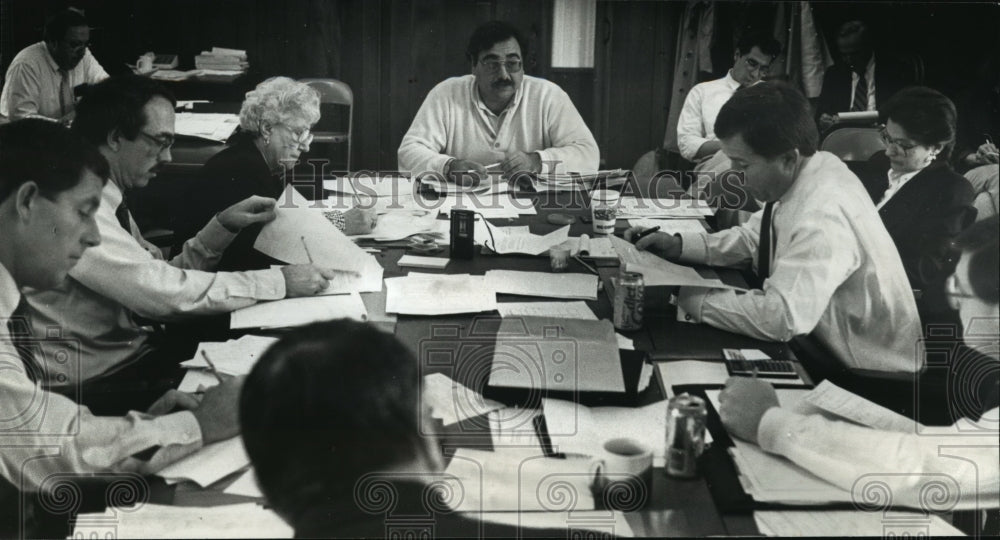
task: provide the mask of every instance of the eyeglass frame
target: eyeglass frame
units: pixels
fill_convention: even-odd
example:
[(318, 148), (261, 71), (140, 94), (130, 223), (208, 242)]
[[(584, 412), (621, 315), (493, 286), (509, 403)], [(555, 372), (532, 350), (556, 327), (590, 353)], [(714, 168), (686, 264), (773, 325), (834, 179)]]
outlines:
[(911, 143), (909, 142), (903, 143), (898, 139), (890, 137), (887, 131), (886, 125), (883, 124), (879, 126), (879, 134), (880, 138), (887, 148), (890, 146), (894, 146), (906, 156), (909, 151), (921, 145), (920, 143)]
[(313, 135), (311, 132), (311, 127), (306, 127), (299, 131), (298, 132), (288, 125), (280, 122), (277, 126), (283, 127), (292, 135), (295, 146), (309, 146), (313, 140)]
[(755, 71), (762, 75), (768, 75), (772, 64), (762, 64), (752, 58), (748, 55), (743, 56), (743, 59), (746, 63), (748, 67), (751, 71)]
[(139, 134), (155, 144), (159, 147), (158, 153), (168, 150), (175, 144), (176, 140), (174, 136), (170, 135), (156, 136), (147, 133), (143, 131), (139, 131)]
[[(524, 67), (524, 63), (522, 59), (510, 60), (502, 60), (494, 58), (489, 59), (482, 59), (477, 62), (483, 66), (492, 73), (499, 73), (501, 65), (506, 69), (507, 73), (518, 73), (522, 71)], [(514, 67), (510, 66), (513, 64)]]

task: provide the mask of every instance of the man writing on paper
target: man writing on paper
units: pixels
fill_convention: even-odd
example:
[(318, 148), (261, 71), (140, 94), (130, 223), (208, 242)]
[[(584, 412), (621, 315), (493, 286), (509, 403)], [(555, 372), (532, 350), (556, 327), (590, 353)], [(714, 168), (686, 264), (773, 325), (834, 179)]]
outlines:
[(52, 290), (28, 292), (27, 297), (36, 333), (44, 335), (47, 327), (60, 326), (63, 337), (80, 341), (82, 360), (79, 380), (47, 381), (57, 387), (93, 380), (94, 386), (84, 398), (101, 399), (103, 395), (129, 391), (130, 398), (106, 404), (115, 412), (122, 403), (141, 403), (158, 394), (154, 379), (165, 385), (182, 374), (176, 363), (192, 353), (174, 340), (154, 339), (154, 333), (135, 317), (139, 316), (157, 320), (174, 320), (195, 315), (224, 313), (262, 301), (314, 294), (324, 289), (334, 272), (307, 264), (250, 272), (210, 273), (226, 247), (244, 226), (274, 219), (275, 200), (253, 196), (222, 211), (170, 261), (165, 261), (157, 248), (143, 239), (126, 206), (129, 191), (146, 185), (162, 163), (169, 162), (174, 133), (173, 97), (159, 83), (137, 76), (114, 77), (95, 85), (79, 105), (73, 130), (95, 145), (110, 164), (110, 178), (102, 192), (102, 205), (96, 216), (103, 240), (101, 245), (87, 251), (64, 284)]
[(20, 51), (13, 59), (6, 74), (5, 83), (0, 99), (0, 117), (6, 116), (11, 120), (34, 116), (41, 116), (67, 123), (72, 119), (75, 108), (75, 91), (78, 86), (95, 83), (109, 77), (87, 48), (90, 38), (90, 28), (83, 13), (71, 8), (58, 12), (47, 21), (44, 30), (44, 40)]
[[(719, 266), (752, 266), (761, 283), (744, 295), (731, 290), (680, 288), (678, 307), (692, 320), (764, 340), (787, 342), (796, 335), (813, 334), (844, 367), (897, 372), (917, 372), (923, 364), (913, 353), (913, 346), (922, 336), (913, 293), (896, 249), (862, 183), (836, 156), (817, 150), (818, 134), (805, 97), (797, 90), (781, 82), (764, 82), (737, 92), (722, 108), (714, 128), (725, 153), (737, 168), (744, 171), (748, 195), (765, 202), (765, 208), (754, 214), (746, 224), (713, 234), (657, 232), (638, 241), (638, 249), (654, 249), (669, 260)], [(642, 228), (632, 228), (625, 234), (628, 239)]]
[[(209, 390), (200, 398), (173, 391), (164, 394), (146, 413), (131, 411), (126, 415), (96, 416), (91, 410), (43, 387), (45, 378), (73, 370), (79, 360), (75, 344), (61, 336), (32, 332), (20, 287), (30, 287), (37, 291), (59, 286), (79, 259), (101, 242), (97, 219), (109, 163), (87, 142), (52, 122), (28, 118), (0, 127), (0, 251), (0, 415), (0, 535), (13, 537), (18, 531), (28, 537), (35, 536), (24, 521), (31, 512), (19, 504), (16, 489), (34, 491), (55, 476), (116, 471), (152, 472), (206, 444), (234, 436), (238, 431), (236, 409), (242, 379), (235, 378)], [(132, 455), (156, 447), (161, 447), (150, 457), (139, 458)], [(62, 344), (55, 352), (44, 347), (52, 342)]]
[(872, 428), (829, 418), (814, 412), (780, 407), (774, 390), (767, 382), (732, 378), (720, 396), (720, 416), (729, 431), (738, 437), (760, 445), (766, 451), (784, 456), (810, 472), (844, 489), (851, 489), (868, 474), (888, 483), (893, 504), (919, 508), (927, 501), (928, 487), (945, 477), (955, 482), (955, 490), (945, 488), (946, 496), (979, 502), (980, 508), (996, 508), (1000, 494), (1000, 449), (997, 442), (998, 410), (998, 376), (997, 363), (1000, 359), (1000, 289), (998, 285), (998, 218), (994, 217), (976, 224), (961, 235), (956, 243), (962, 252), (958, 265), (948, 284), (948, 296), (963, 320), (965, 344), (980, 355), (956, 354), (948, 367), (953, 400), (950, 404), (962, 418), (950, 427), (921, 427), (911, 422), (907, 432)]
[(436, 173), (456, 182), (470, 175), (485, 178), (488, 165), (499, 163), (499, 168), (509, 177), (519, 172), (548, 172), (595, 172), (599, 166), (599, 151), (596, 141), (566, 93), (555, 84), (523, 73), (526, 54), (526, 42), (516, 28), (504, 22), (493, 21), (476, 28), (466, 50), (473, 74), (448, 79), (433, 88), (418, 111), (398, 150), (399, 169), (418, 175)]

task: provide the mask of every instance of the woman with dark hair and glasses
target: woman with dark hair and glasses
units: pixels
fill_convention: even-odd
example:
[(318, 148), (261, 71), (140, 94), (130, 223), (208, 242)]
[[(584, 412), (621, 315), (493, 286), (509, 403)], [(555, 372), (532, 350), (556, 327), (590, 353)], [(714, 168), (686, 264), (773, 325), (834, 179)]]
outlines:
[(899, 253), (911, 285), (918, 297), (917, 304), (925, 329), (928, 324), (957, 324), (954, 313), (948, 306), (944, 296), (944, 280), (954, 269), (958, 258), (951, 241), (974, 221), (976, 212), (973, 206), (974, 192), (968, 181), (950, 168), (949, 157), (954, 145), (956, 130), (956, 107), (948, 97), (928, 87), (907, 87), (891, 97), (879, 113), (883, 124), (881, 135), (887, 149), (871, 157), (861, 176)]

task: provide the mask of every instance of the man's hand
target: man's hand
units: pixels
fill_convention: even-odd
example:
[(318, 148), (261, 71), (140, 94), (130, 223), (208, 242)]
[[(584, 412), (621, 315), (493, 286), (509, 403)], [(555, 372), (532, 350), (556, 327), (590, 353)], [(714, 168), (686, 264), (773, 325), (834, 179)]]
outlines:
[(720, 419), (730, 433), (744, 440), (757, 444), (759, 426), (766, 411), (773, 407), (778, 407), (779, 403), (775, 392), (771, 384), (760, 380), (741, 377), (730, 377), (727, 381), (725, 389), (720, 393)]
[(193, 410), (199, 406), (200, 400), (194, 395), (172, 389), (168, 391), (148, 408), (147, 413), (155, 416), (159, 416), (170, 413), (176, 409)]
[(990, 164), (996, 164), (1000, 158), (998, 155), (998, 149), (996, 145), (991, 143), (985, 143), (979, 147), (975, 155), (977, 164), (981, 165)]
[(374, 205), (367, 208), (354, 207), (344, 212), (344, 233), (349, 236), (370, 233), (374, 228), (377, 221), (377, 217)]
[(824, 132), (830, 128), (837, 123), (838, 119), (836, 115), (832, 115), (827, 113), (824, 113), (820, 115), (818, 123), (819, 129), (820, 132)]
[(447, 179), (458, 186), (474, 188), (479, 186), (483, 179), (487, 178), (487, 170), (482, 164), (469, 160), (454, 159), (448, 165), (446, 175)]
[(252, 224), (272, 221), (275, 217), (276, 200), (269, 198), (257, 196), (252, 196), (231, 206), (218, 214), (218, 220), (229, 231), (235, 233)]
[(231, 438), (239, 433), (239, 426), (238, 409), (240, 394), (245, 376), (231, 377), (218, 385), (206, 390), (200, 404), (192, 411), (201, 429), (203, 444), (207, 444)]
[(332, 269), (319, 267), (312, 264), (286, 265), (280, 269), (285, 277), (286, 291), (286, 297), (313, 296), (327, 288), (330, 279), (334, 278), (339, 272)]
[(504, 173), (509, 177), (519, 173), (540, 173), (542, 169), (542, 163), (539, 154), (535, 152), (527, 153), (516, 151), (507, 154), (505, 159), (500, 166)]
[[(674, 235), (663, 232), (655, 232), (640, 239), (635, 245), (637, 249), (657, 252), (663, 257), (669, 260), (675, 260), (680, 257), (682, 245), (682, 241)], [(626, 240), (631, 242), (633, 237), (647, 229), (643, 227), (632, 227), (625, 231), (624, 236)]]

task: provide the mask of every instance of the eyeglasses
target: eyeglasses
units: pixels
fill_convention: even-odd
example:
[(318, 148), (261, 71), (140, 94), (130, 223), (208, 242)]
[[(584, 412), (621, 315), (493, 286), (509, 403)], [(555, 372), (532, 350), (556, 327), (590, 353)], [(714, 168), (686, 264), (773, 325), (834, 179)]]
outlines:
[(162, 152), (172, 147), (175, 142), (174, 135), (166, 135), (156, 136), (140, 131), (139, 134), (146, 138), (146, 139), (159, 147), (158, 152)]
[(490, 59), (488, 60), (481, 60), (480, 64), (487, 68), (491, 72), (496, 73), (500, 72), (501, 66), (505, 67), (508, 73), (515, 73), (520, 72), (523, 66), (521, 60), (512, 60), (502, 61), (494, 59)]
[(770, 68), (770, 64), (762, 64), (747, 55), (744, 59), (747, 65), (751, 71), (756, 71), (763, 74), (767, 74)]
[(280, 126), (285, 128), (291, 135), (296, 146), (307, 146), (313, 141), (313, 136), (309, 127), (303, 128), (299, 130), (295, 130), (284, 124), (280, 124)]
[(880, 127), (879, 135), (882, 141), (887, 147), (894, 146), (905, 155), (910, 150), (918, 146), (918, 144), (900, 139), (895, 139), (889, 136), (885, 126), (884, 125)]

